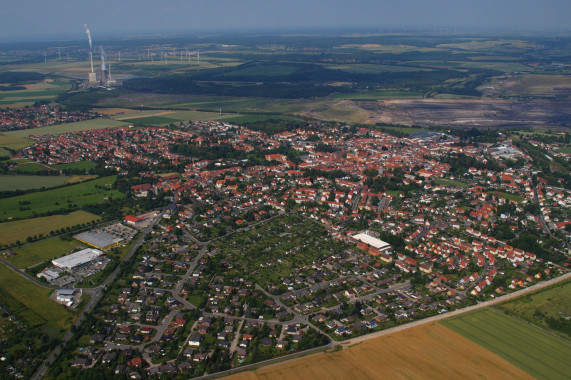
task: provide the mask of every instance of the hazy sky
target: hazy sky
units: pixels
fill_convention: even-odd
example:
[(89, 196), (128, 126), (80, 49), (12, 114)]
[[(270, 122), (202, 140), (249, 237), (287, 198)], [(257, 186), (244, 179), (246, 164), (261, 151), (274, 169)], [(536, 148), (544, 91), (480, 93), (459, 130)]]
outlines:
[(527, 30), (534, 31), (571, 30), (571, 0), (91, 0), (5, 0), (0, 8), (0, 39), (5, 40), (60, 34), (76, 39), (83, 31), (83, 22), (88, 24), (95, 38), (97, 34), (122, 33), (150, 33), (162, 31), (195, 31), (225, 29), (278, 29), (352, 27), (383, 28), (400, 27), (476, 27)]

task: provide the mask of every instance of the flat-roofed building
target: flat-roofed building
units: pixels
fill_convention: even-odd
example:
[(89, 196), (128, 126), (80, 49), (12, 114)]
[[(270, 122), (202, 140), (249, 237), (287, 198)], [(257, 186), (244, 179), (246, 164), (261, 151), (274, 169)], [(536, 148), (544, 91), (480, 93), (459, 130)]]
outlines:
[[(390, 244), (370, 235), (366, 233), (361, 233), (356, 235), (352, 236), (352, 239), (365, 244), (376, 249), (379, 253), (386, 250), (390, 249)], [(377, 253), (377, 251), (374, 252)]]
[(103, 256), (103, 252), (96, 249), (89, 248), (67, 255), (57, 259), (52, 260), (53, 265), (58, 268), (60, 268), (69, 272), (72, 272), (87, 265), (99, 257)]
[(74, 236), (74, 238), (88, 245), (101, 250), (106, 250), (112, 247), (118, 246), (123, 240), (123, 239), (107, 232), (100, 230), (91, 230), (93, 231), (83, 232)]

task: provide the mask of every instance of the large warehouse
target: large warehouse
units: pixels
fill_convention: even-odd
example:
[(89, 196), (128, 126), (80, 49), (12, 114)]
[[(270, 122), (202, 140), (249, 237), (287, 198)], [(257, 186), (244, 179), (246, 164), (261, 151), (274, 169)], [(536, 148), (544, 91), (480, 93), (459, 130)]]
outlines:
[(57, 267), (65, 270), (71, 272), (82, 267), (87, 265), (97, 258), (103, 255), (103, 252), (96, 249), (89, 248), (82, 250), (60, 258), (52, 260), (53, 265)]
[(91, 231), (85, 232), (75, 235), (74, 238), (86, 244), (101, 250), (105, 250), (112, 247), (116, 246), (123, 241), (123, 239), (104, 231), (100, 230), (93, 230)]
[(373, 247), (380, 251), (382, 251), (386, 250), (390, 248), (390, 244), (370, 235), (366, 233), (362, 233), (352, 236), (353, 239), (361, 242), (367, 245), (368, 246)]

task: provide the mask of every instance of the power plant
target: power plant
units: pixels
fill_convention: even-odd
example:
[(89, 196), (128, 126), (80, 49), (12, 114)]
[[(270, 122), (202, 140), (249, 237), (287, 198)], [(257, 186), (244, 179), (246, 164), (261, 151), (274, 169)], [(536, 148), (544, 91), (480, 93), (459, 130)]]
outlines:
[(100, 47), (101, 67), (100, 74), (99, 76), (100, 80), (97, 79), (98, 74), (94, 71), (93, 58), (93, 48), (91, 34), (89, 29), (85, 23), (84, 26), (85, 30), (88, 37), (89, 45), (89, 53), (91, 70), (88, 74), (88, 81), (87, 85), (91, 87), (96, 86), (113, 87), (118, 85), (118, 82), (111, 77), (110, 64), (109, 65), (109, 70), (107, 70), (105, 59), (105, 52), (103, 48), (104, 47)]

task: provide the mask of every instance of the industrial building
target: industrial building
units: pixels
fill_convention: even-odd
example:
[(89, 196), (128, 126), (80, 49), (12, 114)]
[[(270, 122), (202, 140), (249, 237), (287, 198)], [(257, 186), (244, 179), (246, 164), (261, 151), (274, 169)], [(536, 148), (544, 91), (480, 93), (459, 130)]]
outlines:
[(94, 230), (85, 232), (75, 235), (74, 238), (88, 245), (101, 250), (106, 250), (113, 247), (118, 246), (124, 239), (104, 231), (100, 230)]
[(99, 257), (103, 256), (103, 252), (96, 249), (89, 248), (73, 253), (57, 259), (52, 260), (52, 264), (56, 267), (71, 272), (86, 266)]
[(390, 244), (370, 235), (366, 233), (361, 233), (353, 236), (351, 238), (362, 243), (366, 245), (365, 250), (369, 247), (372, 247), (380, 252), (387, 250), (391, 248)]
[(58, 289), (56, 292), (56, 300), (64, 305), (69, 307), (73, 305), (75, 298), (77, 290), (75, 289)]

